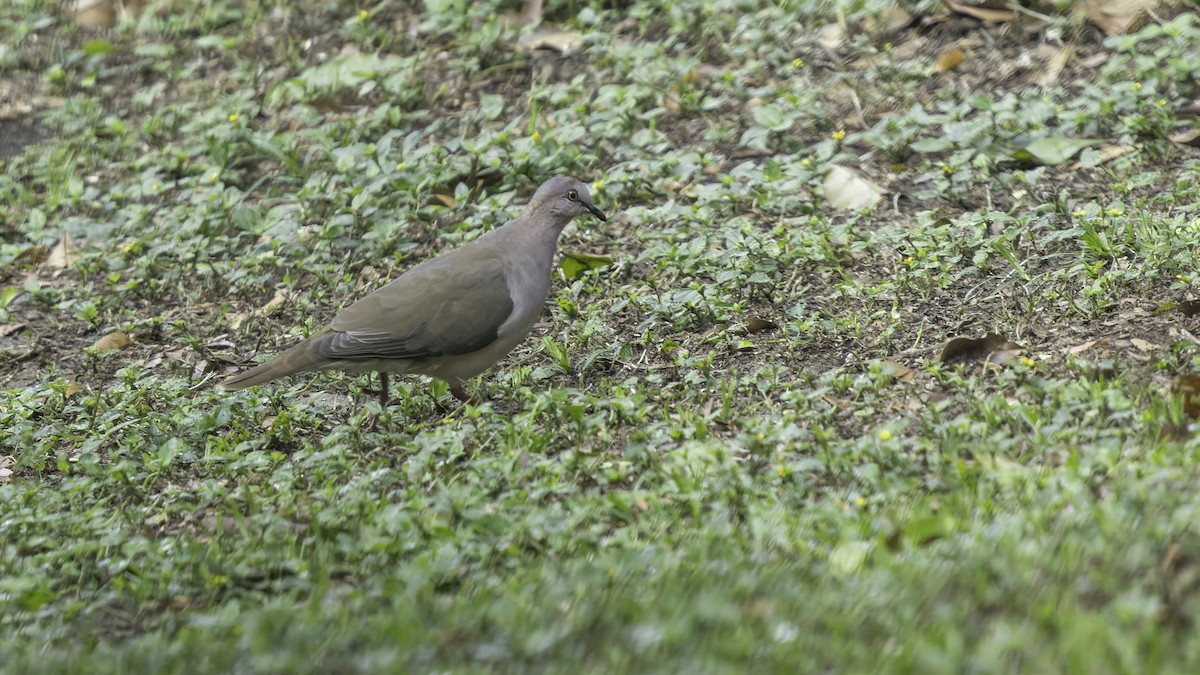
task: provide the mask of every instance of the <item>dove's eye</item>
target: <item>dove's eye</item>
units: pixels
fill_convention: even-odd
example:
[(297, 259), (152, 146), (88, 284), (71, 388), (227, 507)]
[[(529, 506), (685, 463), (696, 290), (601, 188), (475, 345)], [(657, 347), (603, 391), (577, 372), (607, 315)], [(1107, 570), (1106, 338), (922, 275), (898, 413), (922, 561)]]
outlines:
[(578, 198), (578, 193), (574, 190), (570, 190), (567, 194), (568, 199), (575, 202)]

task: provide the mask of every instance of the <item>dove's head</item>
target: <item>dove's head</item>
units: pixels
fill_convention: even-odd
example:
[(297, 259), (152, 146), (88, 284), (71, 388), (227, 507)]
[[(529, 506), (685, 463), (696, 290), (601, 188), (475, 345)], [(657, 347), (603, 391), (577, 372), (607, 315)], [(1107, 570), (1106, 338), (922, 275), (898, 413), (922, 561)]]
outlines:
[(544, 182), (538, 189), (531, 200), (528, 208), (530, 212), (548, 213), (563, 219), (564, 223), (576, 217), (589, 213), (602, 221), (606, 221), (606, 216), (592, 204), (590, 192), (586, 184), (572, 177), (557, 177)]

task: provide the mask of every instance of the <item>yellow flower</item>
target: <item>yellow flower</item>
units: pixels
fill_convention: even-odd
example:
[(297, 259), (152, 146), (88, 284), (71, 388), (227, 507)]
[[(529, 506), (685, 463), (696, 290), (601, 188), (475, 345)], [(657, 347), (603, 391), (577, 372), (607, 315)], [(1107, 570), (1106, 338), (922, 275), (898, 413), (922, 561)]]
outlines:
[(760, 433), (757, 433), (755, 437), (757, 441), (762, 441), (765, 439), (765, 435), (763, 433), (759, 432)]
[(606, 184), (606, 180), (602, 178), (595, 181), (592, 185), (592, 191), (597, 193), (601, 192), (604, 188)]
[(1085, 211), (1081, 210), (1075, 210), (1072, 214), (1073, 216), (1078, 217), (1085, 215)]
[(832, 137), (836, 140), (840, 141), (844, 139), (846, 135), (845, 130), (840, 130), (833, 132)]
[(531, 139), (534, 141), (538, 141), (540, 138), (540, 132), (536, 130), (535, 129), (531, 135)]
[(1156, 102), (1158, 106), (1165, 106), (1167, 102), (1165, 99), (1160, 99)]
[(792, 66), (796, 68), (802, 68), (804, 64), (803, 58), (797, 58), (792, 61)]
[(219, 175), (219, 170), (213, 170), (211, 174), (208, 176), (207, 181), (209, 184), (215, 183)]
[(885, 442), (891, 440), (892, 434), (890, 431), (886, 429), (879, 432), (878, 436), (880, 440)]
[(1139, 91), (1142, 87), (1142, 83), (1140, 82), (1135, 82), (1134, 85), (1134, 89)]
[(1116, 208), (1112, 208), (1108, 210), (1108, 214), (1112, 216), (1120, 216), (1124, 214), (1123, 210)]
[(161, 184), (157, 183), (153, 183), (151, 186), (152, 191), (157, 192), (161, 190), (162, 188)]
[(367, 10), (364, 9), (359, 11), (357, 17), (360, 22), (364, 22), (368, 19), (369, 14)]
[(406, 168), (406, 164), (402, 162), (397, 164), (396, 163), (395, 170), (397, 171), (401, 171), (405, 169)]
[(791, 474), (791, 470), (787, 466), (779, 465), (776, 470), (779, 477), (783, 478), (788, 476)]
[(865, 506), (868, 502), (861, 496), (856, 496), (854, 499), (854, 504), (859, 507)]
[(1035, 365), (1035, 361), (1031, 358), (1027, 357), (1021, 357), (1020, 362), (1024, 365), (1028, 367), (1032, 367)]
[(945, 173), (949, 174), (953, 172), (953, 169), (947, 164), (943, 164), (942, 168)]
[(228, 120), (231, 123), (236, 123), (240, 118), (240, 117), (238, 113), (233, 113), (229, 115)]

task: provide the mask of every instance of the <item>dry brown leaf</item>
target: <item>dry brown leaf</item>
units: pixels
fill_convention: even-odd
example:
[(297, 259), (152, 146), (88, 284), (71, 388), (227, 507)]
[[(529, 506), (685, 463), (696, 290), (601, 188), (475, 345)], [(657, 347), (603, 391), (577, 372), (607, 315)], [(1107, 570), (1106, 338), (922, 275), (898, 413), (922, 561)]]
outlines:
[(1159, 348), (1152, 343), (1143, 339), (1137, 338), (1131, 338), (1130, 343), (1141, 352), (1150, 353), (1155, 351)]
[(746, 333), (751, 334), (775, 329), (777, 326), (774, 322), (760, 317), (751, 317), (745, 321)]
[(0, 325), (0, 338), (4, 337), (23, 329), (26, 327), (26, 323), (15, 323), (11, 324), (4, 324)]
[(951, 47), (942, 51), (938, 56), (936, 60), (936, 67), (938, 71), (943, 72), (955, 69), (966, 60), (966, 54), (961, 50), (956, 47)]
[(578, 48), (582, 37), (582, 33), (546, 24), (538, 28), (531, 33), (522, 36), (517, 40), (516, 51), (523, 53), (530, 53), (540, 50), (549, 50), (565, 55)]
[(1043, 70), (1034, 79), (1035, 84), (1045, 87), (1055, 84), (1065, 66), (1074, 55), (1074, 49), (1069, 45), (1064, 45), (1054, 53), (1054, 54), (1047, 62)]
[(1016, 12), (1010, 9), (1006, 0), (986, 0), (982, 2), (961, 2), (954, 0), (942, 0), (946, 7), (953, 12), (965, 15), (986, 22), (1003, 22), (1012, 21), (1016, 16)]
[(271, 299), (258, 310), (263, 314), (269, 314), (280, 307), (284, 306), (290, 299), (292, 295), (288, 289), (284, 288), (278, 288)]
[(1200, 300), (1186, 300), (1179, 303), (1178, 302), (1177, 309), (1186, 316), (1191, 317), (1200, 314)]
[(82, 391), (82, 385), (76, 381), (72, 380), (68, 382), (64, 392), (64, 398), (69, 398)]
[(194, 365), (191, 376), (191, 381), (200, 381), (209, 369), (209, 360), (201, 359)]
[(878, 202), (884, 191), (869, 181), (861, 177), (854, 171), (838, 165), (833, 165), (823, 181), (824, 196), (826, 201), (836, 209), (856, 211), (863, 208), (871, 206)]
[(231, 329), (236, 330), (242, 326), (245, 321), (250, 317), (249, 313), (245, 312), (235, 312), (226, 315), (227, 323)]
[(92, 347), (101, 351), (105, 351), (125, 349), (132, 344), (132, 340), (128, 334), (120, 331), (115, 331), (96, 340)]
[(1109, 344), (1110, 341), (1107, 337), (1090, 341), (1068, 348), (1067, 350), (1067, 354), (1072, 356), (1080, 354), (1096, 346), (1105, 346)]
[(890, 359), (884, 359), (881, 363), (881, 372), (892, 377), (898, 381), (906, 383), (914, 381), (916, 377), (916, 372), (895, 360)]
[(50, 252), (46, 260), (46, 264), (51, 267), (62, 269), (70, 267), (80, 257), (81, 249), (74, 244), (66, 233), (64, 233)]
[(1088, 19), (1109, 36), (1124, 34), (1135, 31), (1142, 26), (1150, 11), (1163, 4), (1163, 0), (1086, 0), (1085, 9)]
[(989, 333), (981, 338), (974, 338), (963, 336), (956, 337), (946, 341), (940, 356), (941, 363), (964, 362), (984, 359), (997, 352), (1017, 352), (1024, 349), (1004, 336), (994, 333)]

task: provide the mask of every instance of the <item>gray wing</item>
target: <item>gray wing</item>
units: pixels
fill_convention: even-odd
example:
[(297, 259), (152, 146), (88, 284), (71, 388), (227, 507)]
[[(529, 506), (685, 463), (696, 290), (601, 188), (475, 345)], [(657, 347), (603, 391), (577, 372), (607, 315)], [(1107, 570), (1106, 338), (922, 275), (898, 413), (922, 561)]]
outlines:
[(496, 340), (500, 328), (511, 315), (514, 307), (510, 290), (501, 268), (495, 265), (469, 270), (450, 265), (421, 265), (353, 304), (334, 319), (328, 333), (313, 338), (308, 349), (325, 358), (344, 360), (406, 359), (465, 354), (484, 348)]

